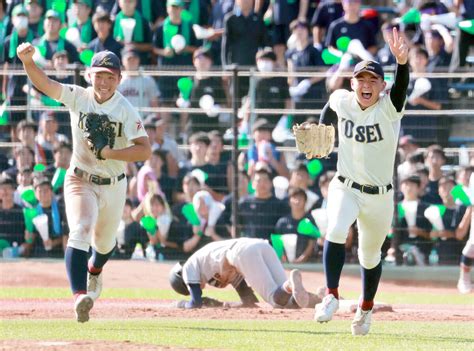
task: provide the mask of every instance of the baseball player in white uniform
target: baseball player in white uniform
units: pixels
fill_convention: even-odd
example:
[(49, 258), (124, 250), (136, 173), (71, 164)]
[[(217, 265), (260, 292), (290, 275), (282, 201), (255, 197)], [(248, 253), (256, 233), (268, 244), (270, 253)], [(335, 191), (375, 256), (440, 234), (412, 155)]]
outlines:
[[(151, 147), (137, 111), (130, 104), (116, 89), (121, 79), (120, 61), (116, 55), (108, 51), (97, 52), (93, 57), (89, 74), (93, 86), (86, 89), (75, 85), (63, 85), (49, 78), (33, 61), (34, 47), (29, 43), (23, 43), (17, 48), (17, 53), (29, 78), (38, 90), (67, 106), (70, 112), (73, 141), (73, 154), (70, 167), (67, 172), (64, 193), (67, 219), (70, 230), (68, 243), (65, 255), (66, 268), (75, 301), (74, 305), (77, 321), (84, 322), (89, 321), (89, 313), (102, 288), (102, 268), (112, 254), (116, 244), (116, 234), (126, 197), (126, 181), (124, 171), (127, 162), (147, 160), (151, 153)], [(108, 127), (113, 126), (112, 137), (115, 141), (112, 146), (106, 145), (94, 149), (84, 133), (88, 118), (104, 114), (108, 119)], [(88, 253), (92, 246), (92, 255), (88, 261)]]
[[(460, 276), (457, 285), (459, 292), (463, 294), (469, 294), (472, 290), (471, 276), (471, 271), (474, 259), (474, 206), (471, 206), (469, 210), (471, 211), (470, 224), (470, 228), (469, 237), (462, 251), (460, 262)], [(474, 179), (474, 172), (473, 174), (470, 179)]]
[(389, 42), (390, 49), (397, 61), (397, 70), (393, 87), (389, 93), (384, 93), (385, 86), (383, 70), (379, 63), (372, 61), (362, 61), (355, 66), (351, 84), (353, 91), (337, 90), (332, 93), (327, 104), (321, 113), (320, 124), (333, 124), (338, 127), (339, 141), (337, 172), (329, 187), (327, 208), (328, 216), (328, 227), (323, 252), (323, 259), (328, 290), (325, 298), (316, 307), (315, 319), (319, 322), (328, 322), (339, 307), (339, 294), (338, 289), (341, 272), (345, 261), (345, 242), (351, 225), (356, 219), (359, 230), (359, 245), (358, 254), (363, 284), (363, 291), (356, 314), (351, 326), (353, 335), (365, 335), (369, 331), (374, 300), (381, 275), (381, 247), (390, 229), (394, 210), (392, 184), (392, 178), (401, 120), (403, 115), (409, 78), (409, 72), (407, 63), (408, 47), (394, 27), (392, 38)]
[(304, 288), (300, 271), (296, 270), (291, 271), (289, 280), (287, 279), (284, 269), (271, 245), (266, 240), (251, 238), (241, 238), (214, 242), (208, 244), (196, 252), (182, 265), (178, 263), (170, 273), (170, 283), (174, 290), (183, 295), (191, 295), (191, 299), (178, 307), (191, 308), (200, 308), (202, 304), (202, 290), (206, 284), (221, 288), (231, 284), (237, 291), (244, 307), (251, 307), (258, 301), (253, 293), (252, 288), (268, 303), (277, 308), (290, 308), (299, 307), (303, 308), (313, 306), (321, 300), (316, 295), (308, 293)]

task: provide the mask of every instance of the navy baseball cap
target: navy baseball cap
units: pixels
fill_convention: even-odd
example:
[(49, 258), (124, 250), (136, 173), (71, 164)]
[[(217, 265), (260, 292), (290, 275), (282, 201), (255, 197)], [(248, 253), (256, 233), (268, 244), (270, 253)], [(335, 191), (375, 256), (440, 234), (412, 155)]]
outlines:
[(358, 63), (355, 67), (353, 73), (353, 77), (357, 77), (360, 73), (367, 72), (373, 75), (381, 78), (384, 79), (384, 72), (382, 67), (379, 63), (375, 61), (366, 60)]
[(91, 69), (90, 67), (91, 72), (99, 72), (120, 73), (121, 69), (121, 65), (120, 60), (117, 55), (110, 51), (100, 51), (94, 55), (91, 61)]

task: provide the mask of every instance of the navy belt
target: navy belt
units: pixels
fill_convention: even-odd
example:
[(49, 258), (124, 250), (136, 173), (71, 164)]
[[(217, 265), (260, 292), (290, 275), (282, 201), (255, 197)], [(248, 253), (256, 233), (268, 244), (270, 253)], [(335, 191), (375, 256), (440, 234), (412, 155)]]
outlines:
[(74, 174), (83, 179), (95, 184), (100, 185), (109, 185), (114, 184), (125, 178), (125, 174), (123, 173), (118, 176), (109, 178), (103, 178), (97, 175), (90, 174), (87, 172), (75, 167), (74, 170)]
[(362, 185), (340, 175), (336, 178), (344, 184), (359, 191), (363, 193), (375, 195), (378, 194), (382, 194), (386, 193), (392, 189), (393, 188), (392, 184), (389, 184), (385, 186), (380, 186)]

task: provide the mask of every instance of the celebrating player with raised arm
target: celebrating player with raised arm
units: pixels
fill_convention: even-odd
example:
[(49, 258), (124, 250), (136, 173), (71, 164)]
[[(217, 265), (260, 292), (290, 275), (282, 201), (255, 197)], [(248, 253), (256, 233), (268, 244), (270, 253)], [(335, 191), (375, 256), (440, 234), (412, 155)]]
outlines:
[[(89, 75), (93, 86), (86, 89), (76, 85), (63, 85), (49, 78), (33, 61), (34, 47), (29, 43), (23, 43), (17, 49), (17, 53), (29, 78), (37, 89), (52, 98), (69, 107), (73, 140), (73, 154), (70, 167), (67, 172), (64, 192), (66, 211), (70, 232), (65, 256), (66, 268), (74, 298), (74, 307), (78, 323), (89, 321), (89, 313), (102, 288), (102, 268), (112, 254), (116, 245), (116, 234), (125, 202), (127, 185), (124, 174), (126, 163), (145, 160), (151, 155), (151, 149), (147, 135), (143, 127), (138, 113), (126, 99), (116, 90), (121, 78), (120, 60), (113, 52), (105, 51), (94, 54)], [(88, 261), (88, 252), (92, 245), (92, 255)]]
[(337, 174), (330, 183), (327, 208), (328, 214), (328, 227), (323, 253), (323, 259), (328, 291), (321, 304), (316, 305), (315, 319), (319, 322), (328, 322), (339, 307), (339, 294), (338, 289), (341, 272), (345, 261), (345, 242), (351, 225), (356, 219), (359, 231), (359, 245), (358, 254), (363, 284), (363, 291), (356, 314), (351, 326), (353, 335), (366, 335), (369, 331), (374, 300), (382, 272), (381, 257), (381, 247), (390, 229), (394, 207), (393, 202), (392, 179), (401, 119), (403, 115), (409, 76), (407, 61), (408, 57), (408, 47), (394, 27), (392, 38), (389, 42), (390, 49), (397, 61), (397, 68), (394, 84), (389, 94), (382, 94), (386, 85), (383, 70), (379, 63), (372, 61), (362, 61), (355, 66), (351, 84), (353, 91), (337, 90), (332, 93), (327, 104), (321, 113), (320, 124), (338, 126), (339, 146), (337, 168)]

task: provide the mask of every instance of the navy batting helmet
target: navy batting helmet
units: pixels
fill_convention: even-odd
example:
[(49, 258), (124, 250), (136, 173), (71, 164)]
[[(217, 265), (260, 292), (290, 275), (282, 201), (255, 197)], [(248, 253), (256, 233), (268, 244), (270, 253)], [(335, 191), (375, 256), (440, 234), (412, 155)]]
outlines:
[(177, 262), (173, 267), (169, 274), (169, 281), (171, 286), (176, 293), (183, 295), (188, 295), (190, 294), (186, 284), (185, 283), (182, 276), (182, 272), (183, 264), (182, 262)]

